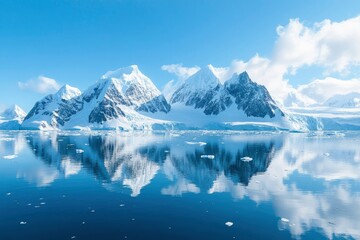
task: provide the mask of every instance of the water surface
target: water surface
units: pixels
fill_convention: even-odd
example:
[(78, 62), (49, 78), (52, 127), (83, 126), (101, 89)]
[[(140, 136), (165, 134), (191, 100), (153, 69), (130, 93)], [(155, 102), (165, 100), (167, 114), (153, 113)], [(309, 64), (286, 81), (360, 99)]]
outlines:
[(208, 131), (136, 133), (96, 132), (0, 132), (0, 239), (223, 239), (360, 239), (360, 134), (355, 132), (332, 132), (303, 134), (266, 132), (214, 132)]

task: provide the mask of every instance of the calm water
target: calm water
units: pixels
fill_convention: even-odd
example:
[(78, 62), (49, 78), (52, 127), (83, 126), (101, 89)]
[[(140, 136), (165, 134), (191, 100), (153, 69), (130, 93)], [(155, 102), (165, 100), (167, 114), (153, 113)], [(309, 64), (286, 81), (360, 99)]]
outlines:
[(75, 132), (0, 132), (0, 239), (206, 239), (360, 239), (360, 133), (351, 132), (311, 134), (231, 132), (118, 133), (106, 132), (79, 133)]

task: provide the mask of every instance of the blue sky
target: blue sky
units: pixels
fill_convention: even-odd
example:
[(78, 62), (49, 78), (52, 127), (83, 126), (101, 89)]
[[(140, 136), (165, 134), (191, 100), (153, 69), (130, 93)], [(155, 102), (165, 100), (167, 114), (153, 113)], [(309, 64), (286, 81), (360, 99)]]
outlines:
[[(181, 63), (187, 67), (197, 66), (202, 67), (210, 63), (218, 67), (228, 67), (234, 59), (247, 61), (257, 54), (262, 57), (271, 59), (278, 36), (276, 29), (279, 25), (286, 26), (290, 20), (298, 18), (301, 23), (310, 26), (327, 18), (335, 22), (357, 17), (360, 13), (360, 1), (354, 0), (282, 1), (182, 0), (65, 0), (61, 1), (49, 0), (0, 0), (0, 109), (15, 102), (28, 111), (34, 103), (48, 92), (37, 93), (28, 89), (20, 89), (18, 82), (27, 82), (43, 76), (55, 79), (59, 85), (66, 83), (84, 90), (107, 71), (137, 63), (143, 73), (150, 77), (160, 89), (170, 80), (177, 77), (161, 69), (162, 65)], [(314, 79), (324, 77), (324, 63), (321, 67), (310, 64), (297, 68), (295, 73), (286, 77), (293, 86), (309, 82)], [(350, 72), (339, 71), (331, 74), (336, 77), (352, 78), (360, 71), (352, 67)]]

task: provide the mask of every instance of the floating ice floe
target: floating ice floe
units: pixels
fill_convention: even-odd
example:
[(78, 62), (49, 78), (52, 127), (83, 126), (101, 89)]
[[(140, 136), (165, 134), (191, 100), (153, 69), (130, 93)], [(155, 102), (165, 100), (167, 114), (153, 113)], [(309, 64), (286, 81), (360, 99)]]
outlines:
[(124, 204), (120, 204), (120, 207), (124, 207), (126, 205)]
[(22, 221), (21, 220), (20, 225), (26, 225), (28, 223), (24, 221)]
[(4, 159), (8, 159), (9, 160), (14, 159), (18, 157), (17, 155), (6, 155), (8, 156), (3, 156)]
[(15, 138), (9, 138), (3, 137), (5, 138), (0, 138), (0, 141), (15, 141)]
[(76, 149), (76, 153), (80, 154), (85, 152), (83, 151), (85, 150), (80, 149)]
[(225, 225), (229, 227), (233, 226), (233, 222), (226, 222)]
[(281, 221), (285, 223), (289, 223), (291, 221), (289, 219), (285, 218), (281, 218)]
[(249, 157), (245, 156), (247, 157), (242, 157), (241, 160), (245, 162), (249, 162), (253, 160), (253, 158)]
[(213, 155), (202, 155), (199, 157), (204, 158), (213, 159), (216, 157)]
[(330, 153), (324, 153), (324, 157), (325, 156), (329, 157), (330, 155)]
[(203, 146), (207, 144), (208, 143), (202, 142), (195, 142), (187, 141), (184, 143), (191, 145), (198, 145)]

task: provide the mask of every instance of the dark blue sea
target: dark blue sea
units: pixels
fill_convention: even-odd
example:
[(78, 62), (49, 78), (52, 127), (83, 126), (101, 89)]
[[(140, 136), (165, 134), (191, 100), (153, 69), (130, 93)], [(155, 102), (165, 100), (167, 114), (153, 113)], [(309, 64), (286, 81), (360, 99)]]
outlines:
[(66, 239), (170, 239), (220, 239), (360, 239), (360, 132), (324, 132), (302, 133), (274, 132), (191, 131), (163, 132), (60, 132), (2, 131), (0, 135), (0, 240), (23, 239), (51, 240)]

